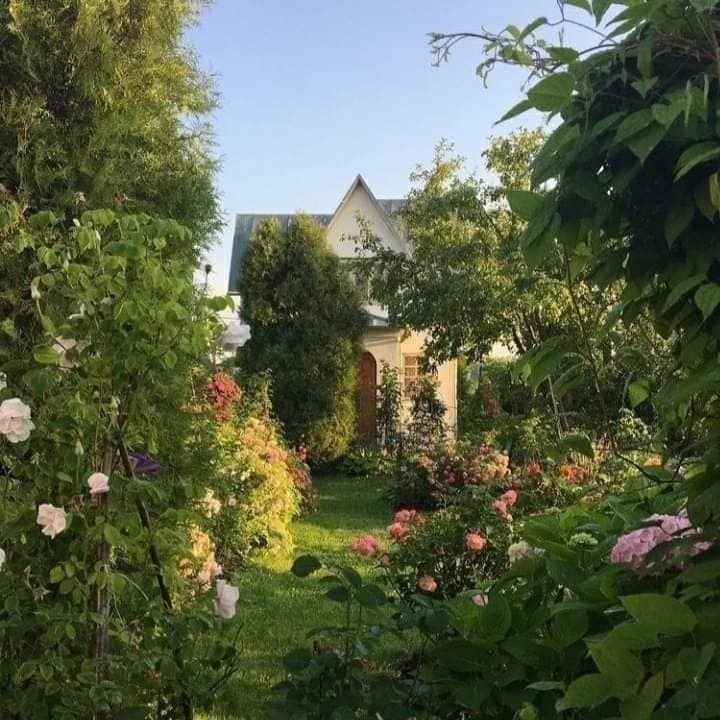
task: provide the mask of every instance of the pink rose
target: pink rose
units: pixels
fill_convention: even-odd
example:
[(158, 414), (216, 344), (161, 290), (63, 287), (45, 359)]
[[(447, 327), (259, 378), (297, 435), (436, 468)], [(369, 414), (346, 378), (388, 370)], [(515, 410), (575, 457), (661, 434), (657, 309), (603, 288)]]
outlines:
[(395, 522), (387, 527), (387, 532), (396, 542), (400, 542), (410, 533), (410, 529), (408, 525), (399, 522)]
[(215, 612), (220, 617), (227, 620), (232, 619), (236, 613), (236, 604), (239, 598), (239, 589), (224, 580), (216, 580), (216, 586), (217, 598), (215, 602)]
[(478, 593), (472, 597), (472, 601), (476, 606), (481, 607), (485, 607), (488, 603), (489, 599), (487, 594), (483, 593)]
[(466, 549), (472, 552), (478, 552), (482, 551), (485, 547), (487, 543), (486, 539), (480, 535), (476, 533), (468, 533), (465, 537), (465, 543)]
[(503, 493), (500, 499), (506, 503), (507, 507), (511, 507), (517, 502), (518, 496), (517, 490), (510, 489)]
[(90, 491), (90, 495), (94, 496), (107, 493), (109, 492), (109, 478), (105, 473), (97, 472), (90, 475), (87, 481)]
[(507, 504), (503, 499), (498, 499), (493, 502), (493, 507), (498, 514), (502, 517), (506, 519), (509, 517)]
[(47, 536), (54, 539), (57, 535), (66, 529), (66, 521), (67, 517), (64, 508), (59, 508), (49, 504), (41, 504), (38, 509), (37, 520), (37, 524), (42, 525), (42, 533)]
[(430, 593), (434, 593), (437, 589), (438, 586), (436, 580), (431, 576), (426, 575), (420, 578), (417, 584), (420, 590), (424, 592)]
[(368, 534), (354, 539), (349, 543), (350, 550), (362, 556), (371, 556), (377, 553), (380, 549), (380, 545), (377, 539), (373, 536)]
[(412, 519), (413, 515), (410, 510), (403, 509), (396, 512), (393, 519), (395, 523), (408, 523)]

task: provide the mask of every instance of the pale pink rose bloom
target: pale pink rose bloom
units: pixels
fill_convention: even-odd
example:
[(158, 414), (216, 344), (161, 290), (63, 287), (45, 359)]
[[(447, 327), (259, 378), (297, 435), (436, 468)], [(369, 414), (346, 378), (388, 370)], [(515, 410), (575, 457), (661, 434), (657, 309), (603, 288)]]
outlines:
[(501, 501), (505, 502), (508, 507), (512, 507), (517, 501), (518, 495), (517, 491), (513, 489), (510, 489), (503, 493), (500, 499)]
[(54, 539), (57, 535), (66, 529), (67, 516), (64, 508), (59, 508), (49, 504), (41, 504), (38, 509), (37, 524), (42, 525), (42, 533), (47, 536)]
[(231, 619), (235, 616), (236, 610), (236, 604), (239, 598), (239, 589), (224, 580), (216, 580), (216, 586), (217, 598), (215, 602), (215, 613), (220, 617), (227, 620)]
[(419, 588), (423, 591), (429, 593), (434, 593), (437, 589), (438, 586), (436, 580), (431, 576), (426, 575), (420, 578), (417, 583)]
[(485, 607), (488, 603), (489, 599), (487, 594), (483, 593), (478, 593), (472, 597), (472, 601), (476, 606), (481, 607)]
[(380, 551), (380, 545), (377, 539), (372, 535), (368, 534), (354, 539), (349, 543), (350, 550), (362, 556), (371, 556)]
[(478, 552), (482, 551), (485, 547), (487, 543), (487, 539), (476, 533), (468, 533), (465, 537), (465, 541), (466, 549), (472, 552)]
[(498, 514), (505, 519), (509, 519), (508, 507), (506, 502), (501, 499), (498, 499), (493, 502), (493, 507)]
[(413, 515), (410, 510), (404, 509), (396, 512), (393, 519), (397, 523), (408, 523), (412, 519)]
[(397, 542), (401, 542), (410, 532), (409, 526), (400, 522), (395, 522), (387, 527), (387, 531), (390, 536)]
[(198, 574), (198, 580), (201, 585), (208, 585), (214, 579), (222, 575), (223, 571), (222, 566), (218, 564), (213, 553), (204, 562)]
[(0, 434), (4, 435), (10, 443), (16, 443), (23, 442), (29, 438), (31, 432), (35, 426), (31, 419), (31, 409), (18, 398), (11, 398), (0, 403)]
[(87, 481), (90, 490), (90, 494), (93, 496), (108, 493), (109, 491), (109, 477), (105, 474), (101, 472), (97, 472), (90, 475)]

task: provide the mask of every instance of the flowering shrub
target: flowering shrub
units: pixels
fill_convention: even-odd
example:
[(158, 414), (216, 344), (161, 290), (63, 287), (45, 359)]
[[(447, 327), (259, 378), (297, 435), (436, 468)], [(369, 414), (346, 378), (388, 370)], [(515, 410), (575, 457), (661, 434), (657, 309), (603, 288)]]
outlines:
[(207, 397), (219, 420), (228, 421), (231, 417), (233, 408), (240, 400), (242, 396), (242, 392), (240, 388), (232, 377), (226, 373), (222, 372), (216, 372), (207, 384), (205, 390)]

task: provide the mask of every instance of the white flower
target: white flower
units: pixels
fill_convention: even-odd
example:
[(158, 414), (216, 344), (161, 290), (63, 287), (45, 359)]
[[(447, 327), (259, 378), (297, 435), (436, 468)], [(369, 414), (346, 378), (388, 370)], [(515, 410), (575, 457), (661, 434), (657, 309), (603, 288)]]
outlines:
[(204, 511), (205, 516), (210, 518), (216, 515), (220, 512), (222, 506), (220, 501), (214, 496), (214, 492), (212, 490), (208, 490), (200, 503)]
[(90, 475), (87, 481), (87, 483), (90, 489), (90, 494), (94, 496), (107, 493), (109, 492), (109, 478), (105, 473), (97, 472)]
[(204, 562), (198, 574), (198, 582), (202, 585), (208, 585), (214, 579), (222, 575), (223, 571), (222, 566), (217, 563), (214, 553), (211, 553), (209, 557)]
[(510, 564), (522, 558), (533, 557), (537, 554), (537, 550), (526, 542), (524, 541), (520, 541), (509, 546), (507, 553)]
[(11, 443), (23, 442), (29, 438), (31, 431), (35, 428), (34, 424), (31, 420), (31, 409), (18, 398), (11, 398), (0, 403), (0, 434), (4, 435)]
[(231, 619), (235, 616), (236, 608), (236, 604), (239, 598), (239, 589), (224, 580), (216, 580), (216, 585), (217, 599), (215, 602), (215, 612), (220, 617), (227, 620)]
[(7, 388), (7, 379), (5, 374), (4, 373), (0, 373), (0, 391), (1, 391)]
[(219, 343), (224, 349), (233, 351), (244, 346), (251, 336), (251, 331), (250, 326), (238, 320), (231, 321), (220, 336)]
[(65, 530), (67, 517), (64, 508), (59, 508), (49, 504), (41, 504), (38, 509), (37, 523), (42, 526), (42, 533), (47, 536), (54, 539), (57, 535)]
[(67, 369), (71, 369), (79, 366), (81, 364), (76, 360), (72, 360), (67, 357), (67, 352), (75, 348), (80, 352), (87, 346), (87, 343), (81, 342), (71, 338), (56, 337), (53, 349), (58, 353), (59, 357), (58, 364), (60, 368)]
[(0, 570), (2, 570), (2, 568), (6, 560), (6, 555), (5, 551), (1, 548), (0, 549)]

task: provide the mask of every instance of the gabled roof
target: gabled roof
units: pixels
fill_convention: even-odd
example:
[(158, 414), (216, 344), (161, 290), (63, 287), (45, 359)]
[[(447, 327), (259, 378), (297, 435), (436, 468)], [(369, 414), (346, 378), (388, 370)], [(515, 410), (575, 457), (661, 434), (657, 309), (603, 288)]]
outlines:
[[(274, 218), (279, 222), (282, 229), (286, 230), (296, 214), (236, 214), (228, 286), (228, 292), (232, 294), (238, 293), (238, 279), (242, 258), (246, 250), (251, 237), (257, 226), (266, 220)], [(372, 200), (381, 216), (385, 219), (390, 230), (402, 244), (402, 236), (392, 220), (392, 215), (404, 205), (405, 201), (401, 199), (376, 199), (363, 177), (358, 174), (333, 214), (315, 214), (311, 215), (320, 225), (329, 228), (333, 220), (345, 206), (353, 192), (360, 185)]]

